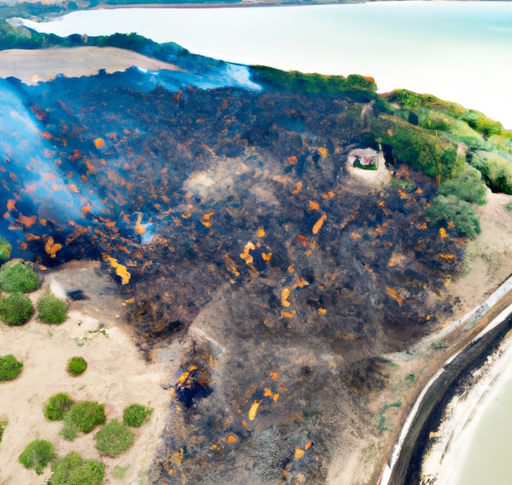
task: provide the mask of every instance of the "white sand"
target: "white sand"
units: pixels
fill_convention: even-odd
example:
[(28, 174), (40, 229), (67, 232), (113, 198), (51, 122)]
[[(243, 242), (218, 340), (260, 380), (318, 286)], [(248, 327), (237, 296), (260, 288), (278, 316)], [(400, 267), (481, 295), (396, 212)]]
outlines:
[[(117, 310), (122, 303), (113, 293), (116, 287), (94, 273), (94, 267), (81, 269), (79, 265), (68, 265), (55, 274), (55, 283), (50, 281), (53, 277), (45, 279), (44, 286), (61, 286), (67, 289), (94, 288), (105, 296), (91, 295), (90, 302), (74, 302), (65, 324), (49, 326), (32, 320), (22, 327), (9, 327), (0, 323), (0, 355), (13, 354), (25, 364), (21, 373), (14, 381), (0, 383), (0, 421), (9, 420), (0, 447), (0, 485), (42, 484), (50, 474), (48, 468), (42, 478), (18, 463), (18, 456), (33, 439), (45, 439), (54, 443), (58, 454), (62, 456), (75, 450), (85, 458), (93, 458), (103, 461), (107, 467), (105, 483), (138, 483), (151, 463), (167, 416), (170, 394), (160, 386), (163, 370), (163, 365), (146, 363), (135, 347), (135, 340), (122, 329), (121, 319), (109, 312), (108, 307)], [(63, 422), (48, 422), (43, 415), (43, 405), (50, 396), (60, 392), (68, 393), (74, 400), (92, 400), (105, 404), (107, 420), (114, 418), (122, 420), (123, 409), (133, 402), (153, 407), (154, 411), (149, 421), (135, 431), (136, 437), (134, 444), (117, 458), (101, 457), (95, 446), (94, 436), (99, 428), (70, 442), (59, 436)], [(74, 356), (83, 356), (89, 364), (83, 376), (73, 377), (66, 372), (67, 361)], [(123, 481), (111, 479), (115, 465), (130, 466)], [(89, 330), (96, 330), (100, 322), (104, 324), (109, 338), (100, 333), (89, 333)], [(31, 296), (36, 299), (41, 290)]]
[(0, 51), (0, 77), (5, 78), (11, 76), (15, 77), (27, 84), (34, 84), (40, 81), (49, 81), (59, 74), (63, 74), (68, 77), (77, 77), (96, 74), (103, 68), (109, 73), (125, 70), (133, 66), (146, 70), (181, 70), (177, 66), (144, 56), (128, 50), (109, 47), (102, 48), (85, 46), (71, 49), (59, 48), (36, 50), (29, 50), (15, 49)]

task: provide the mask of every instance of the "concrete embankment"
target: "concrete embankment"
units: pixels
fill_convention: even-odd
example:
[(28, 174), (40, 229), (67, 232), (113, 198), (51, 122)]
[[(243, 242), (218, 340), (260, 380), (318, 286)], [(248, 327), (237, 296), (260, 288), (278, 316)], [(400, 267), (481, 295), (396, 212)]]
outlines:
[(412, 485), (419, 482), (419, 471), (421, 464), (424, 446), (428, 438), (429, 430), (436, 429), (434, 425), (440, 421), (446, 406), (455, 393), (458, 384), (465, 375), (482, 365), (489, 354), (493, 351), (510, 329), (512, 325), (511, 315), (512, 311), (512, 278), (504, 283), (488, 300), (461, 319), (447, 328), (454, 329), (464, 327), (468, 332), (468, 341), (471, 334), (471, 329), (478, 323), (478, 328), (483, 328), (480, 333), (461, 349), (456, 349), (453, 354), (440, 369), (438, 369), (422, 390), (409, 414), (383, 473), (380, 485)]

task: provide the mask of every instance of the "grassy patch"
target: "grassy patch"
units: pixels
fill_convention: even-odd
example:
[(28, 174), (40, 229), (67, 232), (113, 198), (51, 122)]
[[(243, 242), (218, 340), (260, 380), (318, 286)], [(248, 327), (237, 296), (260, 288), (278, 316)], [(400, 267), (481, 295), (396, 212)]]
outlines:
[(95, 460), (85, 460), (76, 452), (71, 452), (65, 457), (57, 461), (53, 467), (53, 474), (51, 478), (51, 485), (102, 485), (105, 472), (105, 468), (104, 464)]
[(3, 421), (1, 422), (0, 423), (0, 443), (2, 442), (3, 434), (8, 424), (8, 421)]
[(34, 469), (38, 475), (41, 475), (46, 467), (52, 463), (57, 457), (54, 445), (46, 440), (33, 440), (26, 448), (19, 457), (18, 461), (27, 468)]
[(112, 457), (116, 456), (130, 447), (134, 440), (135, 435), (130, 428), (116, 419), (112, 419), (98, 432), (95, 438), (96, 440), (96, 447), (101, 453)]
[(48, 403), (44, 407), (43, 411), (46, 418), (51, 421), (59, 421), (64, 419), (64, 415), (71, 407), (73, 403), (71, 399), (68, 394), (63, 393), (59, 393), (49, 398)]
[(484, 180), (493, 192), (501, 192), (512, 195), (512, 164), (504, 157), (498, 153), (479, 150), (472, 155), (471, 164), (482, 173)]
[(32, 267), (32, 266), (22, 261), (17, 261), (17, 262), (5, 264), (0, 268), (0, 289), (8, 293), (16, 293), (14, 292), (26, 293), (34, 291), (38, 288), (41, 282)]
[(9, 242), (4, 238), (0, 236), (0, 263), (4, 262), (10, 259), (11, 255), (12, 248)]
[(67, 318), (67, 308), (66, 303), (59, 299), (49, 290), (40, 298), (37, 304), (38, 316), (38, 320), (47, 324), (62, 324)]
[(139, 427), (149, 418), (154, 409), (137, 404), (133, 404), (125, 409), (123, 417), (123, 422), (127, 425), (133, 427)]
[(71, 441), (76, 438), (76, 437), (79, 432), (90, 433), (96, 426), (104, 424), (106, 419), (104, 410), (104, 406), (96, 402), (84, 401), (72, 405), (70, 409), (64, 415), (64, 426), (60, 434), (66, 439)]
[(441, 350), (445, 348), (447, 344), (446, 338), (442, 338), (442, 339), (435, 341), (431, 343), (431, 348), (435, 350)]
[(28, 321), (34, 313), (34, 309), (30, 298), (21, 293), (13, 293), (8, 296), (0, 295), (0, 319), (6, 324), (10, 326), (15, 326), (22, 325)]
[(124, 467), (117, 465), (114, 469), (112, 474), (114, 478), (119, 479), (124, 479), (125, 476), (127, 472), (130, 467), (130, 465), (128, 465)]
[(390, 361), (386, 361), (386, 365), (392, 369), (395, 370), (401, 369), (399, 365), (395, 363)]
[(377, 165), (378, 164), (374, 163), (367, 165), (362, 164), (358, 158), (356, 158), (356, 159), (353, 163), (353, 167), (358, 168), (363, 170), (376, 171), (378, 170)]
[(68, 366), (68, 371), (75, 375), (79, 375), (83, 373), (87, 368), (87, 362), (81, 357), (74, 357), (69, 361)]
[(405, 381), (410, 385), (414, 384), (416, 380), (416, 376), (413, 374), (409, 374), (405, 377)]
[(23, 364), (16, 359), (13, 355), (7, 355), (0, 358), (0, 382), (4, 381), (8, 381), (13, 379), (22, 371)]

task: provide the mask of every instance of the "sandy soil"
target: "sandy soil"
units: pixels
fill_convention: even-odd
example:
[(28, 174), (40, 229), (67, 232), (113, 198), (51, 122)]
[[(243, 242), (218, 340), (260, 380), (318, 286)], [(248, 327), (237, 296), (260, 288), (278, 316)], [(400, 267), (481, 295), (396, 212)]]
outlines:
[(13, 49), (0, 52), (0, 77), (5, 78), (12, 76), (17, 78), (27, 84), (35, 84), (39, 81), (49, 81), (59, 74), (63, 74), (68, 77), (76, 77), (97, 74), (100, 69), (104, 69), (109, 73), (125, 70), (133, 66), (146, 70), (181, 70), (177, 66), (144, 56), (128, 50), (109, 47), (102, 48), (96, 47), (76, 47), (71, 50), (66, 48), (56, 48), (40, 50), (31, 50)]
[[(146, 471), (155, 455), (158, 439), (165, 425), (170, 396), (160, 385), (163, 372), (162, 364), (147, 364), (135, 346), (135, 340), (126, 331), (120, 318), (115, 318), (123, 303), (117, 295), (116, 287), (96, 270), (93, 263), (84, 265), (69, 264), (45, 278), (42, 289), (30, 296), (35, 300), (43, 289), (51, 285), (56, 291), (82, 289), (92, 298), (88, 301), (73, 302), (70, 307), (69, 318), (64, 324), (51, 326), (32, 320), (24, 326), (11, 328), (0, 323), (0, 355), (12, 353), (25, 364), (18, 379), (0, 384), (0, 420), (9, 419), (0, 448), (0, 485), (42, 484), (50, 474), (49, 469), (41, 478), (18, 463), (18, 457), (29, 442), (35, 439), (46, 439), (55, 444), (58, 454), (62, 456), (75, 450), (85, 458), (93, 458), (103, 461), (107, 467), (105, 483), (144, 484)], [(142, 427), (135, 430), (136, 438), (131, 448), (116, 458), (101, 457), (95, 447), (94, 435), (98, 429), (69, 442), (58, 436), (63, 423), (45, 421), (42, 409), (45, 402), (50, 396), (59, 392), (66, 392), (75, 400), (92, 400), (104, 403), (108, 421), (113, 418), (121, 419), (125, 407), (134, 402), (151, 406), (154, 411), (149, 421)], [(88, 361), (88, 370), (79, 377), (71, 377), (65, 369), (67, 361), (74, 356), (82, 356)], [(116, 466), (125, 467), (130, 465), (123, 480), (112, 478), (112, 472)], [(98, 332), (90, 334), (102, 323), (108, 336)]]
[(456, 311), (455, 319), (460, 317), (472, 308), (482, 303), (506, 279), (512, 274), (512, 211), (506, 210), (506, 204), (512, 201), (512, 197), (505, 194), (495, 194), (488, 191), (487, 198), (487, 204), (478, 208), (482, 233), (475, 240), (468, 243), (465, 258), (466, 274), (458, 278), (454, 283), (449, 286), (449, 291), (452, 296), (460, 298), (461, 303)]

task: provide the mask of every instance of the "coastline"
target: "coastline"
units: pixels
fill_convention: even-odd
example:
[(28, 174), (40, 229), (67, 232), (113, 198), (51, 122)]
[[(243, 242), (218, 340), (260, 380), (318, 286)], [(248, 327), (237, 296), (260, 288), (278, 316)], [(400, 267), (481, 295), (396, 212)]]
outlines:
[(458, 484), (470, 453), (474, 438), (479, 426), (489, 409), (504, 390), (506, 386), (512, 379), (512, 336), (509, 332), (498, 349), (483, 367), (489, 367), (482, 370), (483, 376), (479, 376), (478, 380), (468, 392), (467, 395), (454, 397), (449, 406), (440, 428), (435, 434), (440, 438), (434, 443), (431, 452), (425, 457), (422, 476), (427, 479), (435, 479), (439, 485), (453, 485)]
[[(397, 440), (392, 449), (386, 464), (381, 473), (380, 485), (387, 485), (394, 482), (395, 469), (399, 466), (399, 461), (404, 461), (401, 453), (403, 448), (411, 446), (405, 442), (410, 439), (409, 433), (421, 414), (421, 407), (429, 398), (429, 392), (432, 393), (441, 376), (456, 359), (463, 354), (465, 350), (470, 348), (480, 341), (490, 332), (509, 318), (512, 313), (512, 303), (494, 318), (480, 331), (476, 337), (472, 337), (461, 349), (459, 344), (454, 350), (454, 352), (429, 380), (420, 392), (407, 416), (401, 429)], [(502, 301), (508, 302), (512, 297), (512, 278), (509, 278), (482, 304), (472, 310), (462, 317), (438, 332), (423, 339), (417, 346), (430, 342), (454, 332), (461, 327), (467, 330), (479, 328), (477, 324)]]

